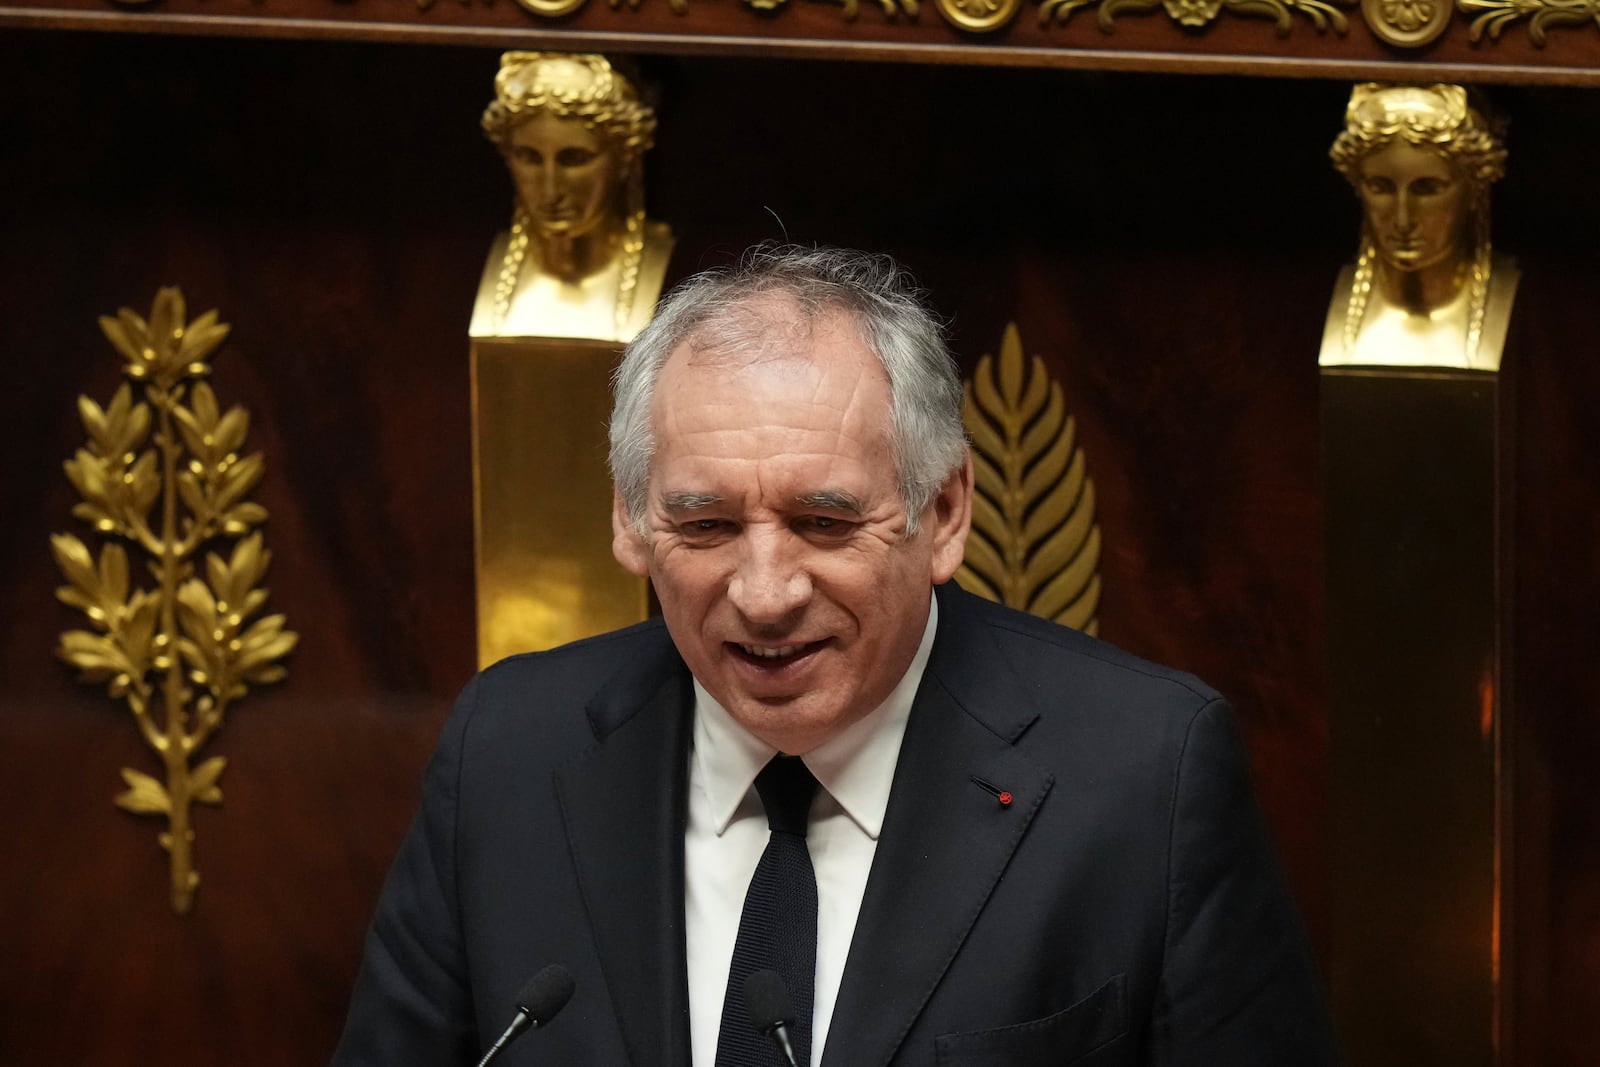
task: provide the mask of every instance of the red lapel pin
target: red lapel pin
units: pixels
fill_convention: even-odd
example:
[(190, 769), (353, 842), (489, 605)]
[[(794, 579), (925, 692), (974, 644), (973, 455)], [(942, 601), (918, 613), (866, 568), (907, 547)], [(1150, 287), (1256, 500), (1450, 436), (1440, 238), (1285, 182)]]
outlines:
[(1009, 807), (1013, 800), (1013, 794), (998, 787), (984, 779), (974, 775), (970, 779), (981, 788), (995, 797), (1002, 807)]

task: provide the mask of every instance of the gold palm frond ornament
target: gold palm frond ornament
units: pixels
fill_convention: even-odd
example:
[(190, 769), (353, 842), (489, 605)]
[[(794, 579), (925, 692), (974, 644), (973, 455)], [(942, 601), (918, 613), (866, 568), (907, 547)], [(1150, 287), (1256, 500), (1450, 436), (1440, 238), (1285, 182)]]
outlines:
[[(240, 457), (250, 420), (243, 406), (221, 412), (212, 389), (201, 379), (211, 371), (207, 359), (229, 333), (212, 310), (185, 324), (185, 300), (176, 287), (158, 292), (148, 322), (127, 308), (99, 320), (103, 334), (126, 361), (125, 374), (142, 388), (142, 399), (124, 382), (104, 409), (83, 395), (77, 405), (89, 441), (63, 467), (82, 499), (71, 512), (104, 539), (97, 556), (70, 532), (51, 537), (55, 559), (68, 584), (56, 590), (60, 601), (85, 613), (91, 628), (62, 633), (57, 653), (88, 684), (106, 684), (110, 697), (128, 705), (143, 739), (164, 764), (165, 782), (131, 768), (121, 769), (126, 788), (113, 802), (133, 814), (166, 816), (168, 827), (158, 838), (170, 858), (170, 905), (178, 915), (189, 912), (200, 877), (193, 867), (192, 803), (220, 805), (223, 755), (191, 764), (250, 685), (273, 683), (286, 675), (280, 661), (298, 642), (280, 614), (257, 617), (269, 594), (260, 584), (271, 560), (257, 530), (267, 512), (246, 498), (264, 473), (260, 453)], [(144, 557), (155, 586), (139, 588), (130, 575), (129, 550)], [(196, 571), (201, 549), (207, 549), (202, 575)]]
[(1075, 421), (1066, 411), (1061, 385), (1051, 380), (1039, 356), (1027, 362), (1015, 323), (1006, 325), (998, 360), (984, 354), (965, 389), (964, 422), (972, 445), (975, 480), (972, 529), (957, 578), (965, 588), (990, 599), (1093, 634), (1098, 628), (1100, 533), (1095, 517), (1095, 497), (1082, 449), (1076, 445)]

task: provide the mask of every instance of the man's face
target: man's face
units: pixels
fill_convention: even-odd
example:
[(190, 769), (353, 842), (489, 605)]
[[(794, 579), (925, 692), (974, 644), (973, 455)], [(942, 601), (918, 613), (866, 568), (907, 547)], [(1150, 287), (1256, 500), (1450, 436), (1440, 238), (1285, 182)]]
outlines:
[(620, 165), (615, 148), (580, 122), (543, 112), (514, 126), (508, 148), (508, 163), (522, 203), (539, 232), (547, 236), (580, 237), (591, 233), (604, 218), (620, 179)]
[[(669, 358), (658, 379), (651, 414), (656, 446), (649, 477), (648, 542), (632, 528), (619, 499), (614, 509), (615, 555), (630, 572), (651, 578), (672, 638), (696, 678), (747, 730), (785, 753), (803, 754), (869, 713), (887, 697), (909, 666), (926, 626), (931, 586), (950, 579), (960, 563), (970, 515), (971, 476), (968, 467), (954, 473), (923, 515), (919, 534), (910, 538), (890, 451), (888, 385), (881, 366), (843, 315), (826, 316), (784, 353), (749, 362), (728, 354), (697, 354), (684, 344)], [(775, 300), (772, 315), (791, 317), (791, 309)]]
[(1469, 185), (1459, 180), (1450, 164), (1439, 153), (1423, 150), (1404, 141), (1395, 141), (1367, 156), (1362, 163), (1359, 190), (1374, 243), (1385, 262), (1401, 271), (1421, 271), (1452, 259), (1465, 245), (1465, 224), (1468, 213)]

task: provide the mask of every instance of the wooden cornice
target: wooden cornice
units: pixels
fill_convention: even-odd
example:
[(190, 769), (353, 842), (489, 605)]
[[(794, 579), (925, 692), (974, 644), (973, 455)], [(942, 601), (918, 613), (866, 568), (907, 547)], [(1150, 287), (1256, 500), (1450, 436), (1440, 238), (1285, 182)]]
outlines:
[(516, 48), (811, 58), (927, 63), (1223, 73), (1356, 79), (1600, 85), (1600, 0), (1452, 0), (1349, 0), (780, 0), (762, 10), (749, 0), (629, 0), (463, 0), (28, 0), (0, 8), (0, 26), (205, 35), (390, 41)]

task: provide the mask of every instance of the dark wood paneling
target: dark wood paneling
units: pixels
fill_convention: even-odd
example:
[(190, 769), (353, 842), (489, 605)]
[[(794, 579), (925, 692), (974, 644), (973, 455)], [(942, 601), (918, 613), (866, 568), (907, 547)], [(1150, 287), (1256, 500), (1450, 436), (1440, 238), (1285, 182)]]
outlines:
[[(6, 522), (0, 523), (0, 600), (13, 614), (0, 633), (0, 797), (9, 877), (0, 891), (0, 1061), (83, 1062), (317, 1062), (332, 1048), (371, 902), (416, 797), (417, 778), (452, 694), (473, 664), (466, 325), (484, 251), (509, 214), (509, 186), (475, 125), (496, 65), (494, 50), (11, 32), (0, 35), (0, 344), (9, 368), (0, 396)], [(1355, 246), (1355, 207), (1325, 158), (1348, 88), (1339, 84), (644, 56), (663, 93), (661, 145), (650, 158), (652, 211), (680, 233), (674, 275), (724, 260), (751, 241), (777, 236), (894, 250), (923, 275), (969, 368), (1012, 321), (1063, 382), (1097, 486), (1105, 542), (1104, 635), (1207, 677), (1238, 704), (1265, 805), (1315, 937), (1327, 940), (1324, 683), (1315, 355), (1333, 272)], [(173, 283), (235, 325), (213, 382), (223, 400), (252, 408), (254, 445), (267, 451), (273, 603), (303, 636), (286, 684), (244, 701), (214, 744), (229, 760), (223, 809), (201, 813), (197, 856), (204, 882), (192, 917), (169, 915), (155, 825), (112, 809), (121, 765), (152, 769), (125, 714), (51, 660), (55, 634), (77, 620), (53, 602), (47, 534), (72, 525), (60, 462), (80, 443), (74, 396), (109, 397), (119, 368), (93, 321), (122, 304), (145, 310), (158, 285)], [(1528, 90), (1505, 97), (1516, 118), (1499, 238), (1528, 268), (1519, 397), (1522, 567), (1517, 641), (1526, 781), (1544, 785), (1523, 807), (1539, 880), (1518, 922), (1546, 946), (1525, 979), (1541, 1064), (1578, 1064), (1599, 1041), (1599, 853), (1588, 772), (1600, 750), (1592, 660), (1597, 440), (1584, 411), (1596, 362), (1586, 358), (1600, 206), (1580, 193), (1600, 137), (1597, 98), (1571, 90)]]

